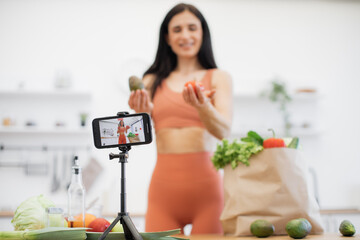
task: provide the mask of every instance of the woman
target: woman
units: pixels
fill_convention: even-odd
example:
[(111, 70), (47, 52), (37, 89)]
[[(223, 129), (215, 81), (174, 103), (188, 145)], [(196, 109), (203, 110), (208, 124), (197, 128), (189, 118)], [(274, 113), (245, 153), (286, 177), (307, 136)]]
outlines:
[[(148, 207), (146, 215), (146, 231), (159, 231), (183, 227), (188, 224), (192, 224), (192, 234), (222, 233), (221, 223), (219, 219), (223, 206), (223, 195), (221, 178), (214, 168), (211, 161), (211, 154), (213, 150), (214, 141), (229, 136), (230, 132), (232, 113), (232, 84), (230, 76), (225, 72), (217, 69), (212, 50), (209, 28), (202, 14), (194, 6), (186, 4), (178, 4), (169, 11), (161, 25), (159, 43), (155, 60), (151, 67), (145, 72), (143, 79), (146, 90), (138, 90), (131, 93), (129, 100), (129, 106), (137, 112), (146, 112), (152, 115), (156, 135), (157, 153), (157, 160), (149, 188), (148, 199)], [(195, 89), (191, 85), (184, 86), (185, 82), (196, 80)], [(201, 90), (200, 83), (205, 87), (205, 91)]]
[(118, 144), (126, 144), (127, 140), (126, 142), (126, 135), (124, 135), (128, 132), (126, 131), (131, 127), (124, 125), (124, 121), (122, 119), (119, 121), (117, 133), (119, 134)]

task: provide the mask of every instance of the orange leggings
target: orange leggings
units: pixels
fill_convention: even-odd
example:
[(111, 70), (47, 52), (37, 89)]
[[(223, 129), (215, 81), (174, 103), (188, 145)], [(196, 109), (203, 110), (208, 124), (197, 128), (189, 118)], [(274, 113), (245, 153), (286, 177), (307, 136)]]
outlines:
[(146, 232), (163, 231), (179, 228), (183, 229), (186, 224), (192, 224), (192, 234), (201, 234), (222, 233), (222, 227), (219, 219), (223, 208), (223, 194), (222, 181), (220, 176), (216, 171), (210, 159), (211, 155), (207, 152), (200, 152), (198, 153), (174, 154), (158, 154), (157, 162), (154, 170), (149, 188), (148, 197), (148, 207), (145, 220), (145, 228)]
[(121, 134), (119, 135), (118, 144), (126, 144), (126, 138), (124, 134)]

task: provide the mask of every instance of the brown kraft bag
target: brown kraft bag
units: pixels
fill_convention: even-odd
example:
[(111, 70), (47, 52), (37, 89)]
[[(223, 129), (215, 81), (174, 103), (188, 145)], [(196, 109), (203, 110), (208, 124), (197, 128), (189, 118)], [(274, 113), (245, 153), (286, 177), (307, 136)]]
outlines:
[(228, 235), (241, 236), (251, 235), (250, 228), (251, 223), (258, 219), (262, 219), (267, 220), (273, 224), (275, 228), (274, 235), (287, 235), (285, 228), (288, 221), (298, 218), (305, 218), (311, 223), (312, 227), (311, 234), (319, 234), (323, 233), (323, 228), (319, 208), (314, 195), (310, 190), (308, 182), (309, 178), (308, 168), (306, 162), (303, 158), (301, 151), (295, 149), (285, 148), (271, 148), (266, 149), (250, 158), (250, 167), (240, 164), (234, 169), (229, 165), (224, 168), (224, 195), (225, 205), (220, 219), (223, 226), (224, 233)]

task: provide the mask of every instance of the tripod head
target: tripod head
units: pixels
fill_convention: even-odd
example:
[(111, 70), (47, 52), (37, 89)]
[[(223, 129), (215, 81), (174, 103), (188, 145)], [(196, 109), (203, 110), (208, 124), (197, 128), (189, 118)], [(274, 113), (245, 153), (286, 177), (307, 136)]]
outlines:
[(129, 152), (131, 148), (131, 146), (120, 146), (119, 149), (121, 152), (118, 154), (110, 153), (109, 156), (109, 160), (113, 160), (115, 158), (119, 158), (119, 162), (124, 163), (128, 162), (127, 161), (127, 159), (129, 156), (128, 150)]

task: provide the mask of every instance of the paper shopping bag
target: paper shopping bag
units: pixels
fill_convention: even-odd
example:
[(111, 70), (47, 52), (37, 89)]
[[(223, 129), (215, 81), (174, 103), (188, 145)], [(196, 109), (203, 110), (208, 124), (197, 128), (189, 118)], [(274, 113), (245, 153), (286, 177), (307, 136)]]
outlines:
[(134, 136), (132, 137), (128, 137), (130, 143), (135, 143), (140, 142), (139, 136)]
[(275, 228), (274, 235), (283, 235), (287, 234), (285, 228), (288, 221), (297, 218), (306, 218), (312, 224), (312, 229), (311, 234), (321, 234), (323, 230), (319, 207), (312, 192), (310, 192), (308, 181), (309, 177), (308, 168), (300, 150), (285, 148), (272, 148), (266, 149), (250, 158), (250, 166), (246, 166), (241, 164), (234, 169), (229, 165), (224, 168), (224, 195), (225, 205), (220, 219), (222, 223), (225, 234), (239, 236), (251, 235), (250, 228), (251, 223), (258, 219), (263, 219), (267, 220), (273, 224)]

